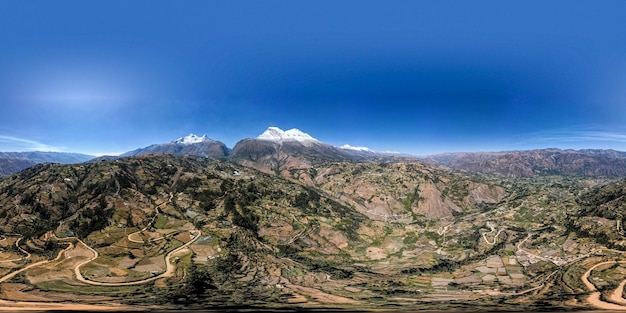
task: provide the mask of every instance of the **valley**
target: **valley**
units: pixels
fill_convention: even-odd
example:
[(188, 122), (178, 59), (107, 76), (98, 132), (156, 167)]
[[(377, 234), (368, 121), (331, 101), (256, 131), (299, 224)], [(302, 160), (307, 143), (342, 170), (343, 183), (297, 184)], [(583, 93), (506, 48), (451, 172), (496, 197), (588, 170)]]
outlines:
[[(623, 309), (626, 239), (622, 230), (626, 183), (616, 176), (548, 174), (507, 175), (456, 170), (426, 160), (361, 152), (345, 152), (299, 132), (270, 131), (263, 138), (241, 140), (229, 155), (203, 156), (203, 148), (227, 151), (218, 143), (205, 137), (186, 137), (165, 145), (165, 153), (132, 155), (67, 165), (42, 163), (0, 180), (0, 286), (3, 307), (45, 304), (49, 306), (71, 304), (112, 306), (118, 309), (238, 307), (291, 308), (429, 309), (534, 310)], [(202, 155), (166, 154), (173, 151), (196, 151)], [(149, 151), (161, 149), (154, 144)]]

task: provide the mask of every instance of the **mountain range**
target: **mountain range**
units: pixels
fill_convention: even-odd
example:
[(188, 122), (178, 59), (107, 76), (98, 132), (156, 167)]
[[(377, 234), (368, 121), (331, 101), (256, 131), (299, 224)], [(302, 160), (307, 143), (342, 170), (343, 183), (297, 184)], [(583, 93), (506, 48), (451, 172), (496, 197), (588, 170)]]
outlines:
[(225, 308), (381, 310), (393, 309), (522, 311), (571, 310), (624, 306), (619, 291), (625, 276), (626, 234), (623, 229), (626, 186), (621, 170), (624, 153), (610, 150), (567, 150), (551, 149), (505, 152), (444, 154), (421, 159), (332, 146), (298, 130), (270, 128), (257, 137), (241, 140), (231, 149), (207, 137), (191, 135), (169, 142), (131, 151), (128, 155), (64, 164), (46, 161), (0, 179), (0, 279), (3, 299), (46, 303), (113, 303), (125, 309), (150, 308)]
[(287, 170), (294, 167), (300, 167), (331, 160), (382, 162), (392, 160), (419, 160), (427, 163), (445, 166), (457, 170), (508, 177), (529, 177), (539, 175), (559, 175), (605, 177), (626, 177), (626, 152), (599, 149), (565, 150), (553, 148), (521, 151), (444, 153), (423, 157), (373, 151), (365, 147), (355, 147), (350, 145), (334, 146), (322, 142), (308, 134), (297, 129), (283, 130), (277, 127), (270, 127), (257, 137), (240, 140), (232, 149), (219, 141), (193, 134), (165, 143), (152, 145), (124, 153), (118, 156), (107, 156), (95, 158), (85, 154), (45, 152), (0, 152), (0, 176), (12, 174), (35, 164), (48, 162), (66, 164), (117, 159), (124, 157), (152, 154), (192, 155), (218, 159), (232, 159), (242, 164), (253, 165), (266, 172)]
[(34, 152), (0, 152), (0, 176), (10, 175), (17, 172), (39, 163), (48, 163), (46, 162), (54, 163), (69, 164), (85, 162), (94, 158), (94, 156), (84, 154), (74, 153), (50, 152), (40, 152), (36, 151)]
[(508, 177), (529, 177), (537, 175), (550, 175), (622, 177), (626, 177), (626, 153), (613, 150), (588, 149), (580, 150), (564, 150), (551, 148), (547, 149), (520, 151), (492, 152), (460, 153), (450, 153), (431, 156), (430, 159), (436, 163), (445, 165), (451, 168), (471, 172), (498, 175)]
[(204, 136), (199, 136), (192, 134), (167, 143), (152, 145), (125, 153), (118, 157), (134, 156), (157, 153), (162, 153), (180, 155), (190, 155), (214, 158), (224, 158), (260, 160), (271, 155), (276, 157), (272, 160), (264, 160), (271, 168), (281, 162), (275, 158), (280, 158), (287, 154), (305, 155), (314, 158), (323, 158), (333, 160), (365, 159), (369, 157), (380, 156), (389, 156), (389, 153), (377, 153), (366, 148), (346, 145), (337, 147), (324, 143), (309, 135), (297, 129), (292, 129), (285, 131), (277, 127), (270, 127), (257, 137), (244, 139), (236, 143), (231, 150), (223, 143)]

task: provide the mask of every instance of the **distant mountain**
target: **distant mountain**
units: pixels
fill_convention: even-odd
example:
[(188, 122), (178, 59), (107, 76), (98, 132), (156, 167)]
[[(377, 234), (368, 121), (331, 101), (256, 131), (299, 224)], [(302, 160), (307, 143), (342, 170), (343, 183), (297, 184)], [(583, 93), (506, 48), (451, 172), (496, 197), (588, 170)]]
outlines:
[(381, 161), (391, 159), (415, 160), (415, 158), (395, 153), (377, 152), (365, 147), (355, 147), (347, 144), (339, 147), (333, 146), (320, 141), (310, 135), (295, 128), (285, 131), (277, 127), (270, 127), (257, 137), (244, 139), (238, 142), (232, 150), (223, 143), (209, 138), (205, 135), (199, 136), (192, 134), (167, 143), (155, 144), (124, 153), (118, 156), (104, 156), (92, 159), (92, 162), (97, 162), (118, 159), (122, 157), (156, 154), (190, 155), (217, 158), (231, 158), (238, 161), (253, 161), (263, 165), (267, 170), (281, 168), (292, 160), (287, 160), (287, 156), (297, 157), (301, 161), (308, 164), (310, 160), (327, 161)]
[(13, 174), (32, 166), (38, 164), (33, 161), (24, 159), (12, 159), (0, 158), (0, 176), (4, 176)]
[(46, 152), (0, 152), (0, 176), (10, 175), (25, 169), (36, 164), (43, 163), (52, 163), (71, 164), (84, 162), (94, 158), (94, 156), (82, 154), (74, 153)]
[(297, 129), (292, 129), (284, 131), (277, 127), (270, 127), (257, 137), (239, 141), (232, 150), (230, 157), (237, 162), (251, 166), (266, 172), (273, 172), (297, 168), (308, 168), (315, 164), (330, 161), (357, 161), (380, 160), (388, 156), (376, 153), (368, 149), (354, 149), (337, 147), (324, 143)]
[(0, 152), (0, 158), (11, 159), (24, 159), (32, 161), (36, 163), (55, 163), (68, 164), (81, 163), (92, 159), (96, 156), (76, 153), (52, 152), (42, 152), (36, 151), (34, 152)]
[(564, 150), (551, 148), (547, 149), (520, 151), (491, 152), (455, 153), (440, 154), (429, 157), (430, 160), (457, 170), (489, 174), (494, 174), (509, 177), (528, 177), (538, 175), (565, 175), (619, 177), (626, 176), (626, 152), (611, 150), (588, 149), (584, 150)]
[(186, 136), (170, 142), (161, 144), (155, 144), (142, 148), (127, 152), (119, 156), (120, 157), (134, 156), (150, 154), (163, 154), (186, 155), (202, 156), (205, 157), (220, 158), (228, 156), (230, 151), (228, 147), (221, 142), (210, 139), (205, 135), (200, 137), (193, 134)]
[(269, 127), (260, 135), (255, 139), (280, 142), (289, 141), (296, 141), (302, 143), (320, 142), (308, 134), (294, 128), (289, 130), (285, 131), (277, 127)]
[[(257, 137), (244, 139), (238, 142), (231, 150), (224, 143), (202, 136), (191, 134), (166, 143), (152, 145), (127, 152), (119, 156), (109, 156), (97, 157), (82, 154), (50, 152), (0, 152), (0, 176), (11, 174), (38, 163), (61, 163), (65, 164), (80, 163), (90, 160), (94, 162), (117, 159), (123, 157), (156, 154), (190, 155), (214, 158), (229, 158), (240, 164), (254, 167), (267, 173), (277, 173), (292, 169), (308, 168), (327, 162), (345, 161), (368, 162), (413, 162), (417, 158), (406, 155), (373, 151), (369, 148), (349, 145), (335, 146), (325, 143), (298, 129), (283, 130), (277, 127), (269, 127)], [(440, 165), (458, 170), (476, 173), (491, 174), (508, 177), (528, 177), (538, 175), (559, 175), (601, 177), (626, 177), (626, 152), (599, 149), (565, 150), (552, 148), (545, 149), (518, 151), (447, 153), (434, 155), (420, 161)]]

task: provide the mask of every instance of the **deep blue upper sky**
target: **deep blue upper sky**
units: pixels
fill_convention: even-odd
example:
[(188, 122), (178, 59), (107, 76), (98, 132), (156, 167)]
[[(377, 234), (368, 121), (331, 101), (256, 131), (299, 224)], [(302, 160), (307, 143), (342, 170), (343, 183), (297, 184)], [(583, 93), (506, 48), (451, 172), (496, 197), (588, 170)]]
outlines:
[(449, 151), (487, 151), (552, 147), (626, 149), (626, 1), (243, 1), (5, 1), (0, 4), (0, 151), (53, 150), (100, 154), (122, 152), (155, 143), (166, 142), (191, 133), (205, 134), (232, 147), (239, 139), (258, 136), (266, 127), (298, 128), (329, 144), (363, 146), (378, 150), (392, 150), (421, 155)]

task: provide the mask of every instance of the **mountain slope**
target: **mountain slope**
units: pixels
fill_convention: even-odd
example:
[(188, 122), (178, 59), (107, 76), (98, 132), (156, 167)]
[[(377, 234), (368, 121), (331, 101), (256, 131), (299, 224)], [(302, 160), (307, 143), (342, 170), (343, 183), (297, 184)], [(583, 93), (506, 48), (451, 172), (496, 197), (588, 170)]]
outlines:
[(285, 170), (309, 168), (331, 161), (367, 161), (378, 162), (386, 160), (397, 160), (409, 158), (397, 158), (392, 155), (377, 153), (370, 150), (337, 147), (324, 143), (297, 129), (284, 131), (276, 127), (270, 127), (254, 139), (244, 139), (238, 142), (232, 150), (230, 158), (241, 164), (254, 167), (268, 173), (274, 172), (278, 173)]
[(205, 136), (199, 137), (193, 134), (187, 135), (171, 142), (160, 144), (154, 144), (149, 146), (124, 153), (119, 157), (136, 156), (150, 154), (162, 154), (189, 155), (216, 158), (222, 158), (227, 156), (230, 151), (226, 145), (221, 142), (213, 140)]
[[(204, 243), (193, 247), (199, 262), (206, 263), (208, 258), (219, 258), (207, 270), (213, 273), (211, 281), (220, 282), (217, 292), (223, 296), (235, 297), (247, 293), (247, 298), (270, 294), (290, 298), (288, 291), (275, 288), (281, 279), (281, 268), (297, 266), (311, 277), (345, 275), (343, 270), (325, 262), (342, 257), (341, 247), (348, 242), (357, 243), (361, 241), (356, 230), (368, 219), (350, 208), (305, 187), (229, 163), (213, 162), (203, 158), (162, 155), (131, 158), (69, 166), (41, 164), (0, 181), (0, 214), (1, 234), (20, 234), (24, 244), (32, 247), (33, 254), (49, 244), (50, 236), (44, 234), (51, 231), (61, 237), (73, 234), (94, 245), (102, 257), (115, 264), (127, 262), (129, 253), (136, 262), (152, 262), (159, 250), (130, 250), (137, 246), (128, 235), (143, 228), (146, 234), (171, 233), (176, 234), (186, 229), (201, 229), (205, 236)], [(172, 286), (157, 291), (162, 295), (157, 301), (174, 301), (194, 294), (180, 293), (182, 280), (171, 281)], [(150, 277), (150, 269), (155, 267), (123, 268), (133, 277)], [(238, 275), (249, 271), (263, 280), (248, 284)], [(91, 275), (89, 281), (106, 281), (109, 274), (103, 276)], [(156, 242), (163, 250), (171, 249), (168, 242)], [(233, 264), (249, 268), (244, 271)], [(297, 257), (298, 261), (293, 261), (287, 256)], [(308, 250), (323, 254), (308, 254)], [(39, 281), (36, 277), (30, 276), (32, 281)], [(155, 208), (159, 217), (156, 221)]]
[(37, 164), (36, 162), (30, 160), (22, 159), (0, 158), (0, 177), (3, 176), (10, 175)]
[(94, 156), (82, 154), (74, 153), (48, 152), (40, 152), (37, 151), (33, 152), (0, 152), (0, 176), (9, 175), (29, 167), (35, 164), (44, 163), (51, 163), (72, 164), (85, 162), (94, 158)]
[(601, 244), (614, 248), (622, 250), (626, 249), (626, 232), (623, 225), (626, 220), (626, 180), (620, 180), (595, 187), (583, 193), (577, 198), (580, 208), (574, 212), (568, 214), (568, 228), (582, 236), (593, 238)]
[(430, 159), (454, 169), (477, 173), (494, 174), (507, 177), (528, 177), (538, 175), (564, 175), (622, 177), (626, 176), (626, 153), (610, 150), (576, 150), (543, 149), (539, 150), (496, 152), (458, 153), (450, 153), (431, 156)]
[[(198, 308), (244, 305), (293, 308), (299, 303), (306, 306), (382, 308), (404, 306), (427, 308), (520, 308), (531, 310), (586, 295), (579, 281), (550, 273), (578, 269), (580, 257), (601, 246), (594, 237), (576, 236), (569, 228), (568, 215), (586, 204), (574, 202), (580, 191), (596, 183), (588, 179), (548, 177), (495, 180), (478, 175), (450, 171), (417, 162), (380, 163), (330, 162), (268, 174), (224, 160), (160, 154), (73, 165), (41, 164), (0, 180), (0, 251), (5, 261), (0, 266), (5, 272), (22, 271), (20, 276), (2, 283), (7, 297), (27, 297), (58, 301), (105, 299), (112, 302), (175, 305)], [(566, 307), (581, 307), (570, 301)], [(38, 266), (39, 259), (51, 263)], [(441, 298), (456, 301), (442, 303)], [(546, 287), (546, 292), (532, 293)]]
[(29, 160), (38, 163), (52, 163), (71, 164), (84, 162), (94, 158), (95, 156), (76, 153), (52, 152), (42, 152), (37, 151), (33, 152), (0, 152), (0, 158), (23, 159)]
[(294, 168), (280, 172), (282, 176), (299, 183), (317, 188), (332, 197), (345, 202), (370, 218), (376, 220), (404, 220), (409, 222), (418, 220), (444, 218), (459, 214), (466, 214), (477, 210), (479, 206), (499, 203), (506, 192), (494, 182), (482, 180), (434, 168), (418, 162), (393, 162), (385, 163), (363, 162), (328, 162), (321, 165), (308, 168)]

